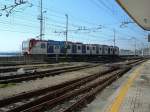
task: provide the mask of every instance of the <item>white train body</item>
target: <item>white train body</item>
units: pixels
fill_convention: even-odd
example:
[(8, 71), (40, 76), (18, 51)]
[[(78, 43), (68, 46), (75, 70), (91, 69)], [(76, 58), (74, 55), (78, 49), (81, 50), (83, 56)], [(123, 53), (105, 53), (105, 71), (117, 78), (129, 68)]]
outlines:
[(62, 55), (66, 53), (66, 51), (68, 55), (119, 55), (119, 49), (116, 45), (115, 47), (111, 46), (95, 44), (88, 44), (78, 43), (68, 42), (66, 46), (66, 42), (63, 41), (43, 40), (29, 39), (31, 40), (23, 41), (22, 46), (22, 50), (23, 54), (32, 54), (30, 55), (38, 54), (51, 55), (56, 54), (60, 54)]

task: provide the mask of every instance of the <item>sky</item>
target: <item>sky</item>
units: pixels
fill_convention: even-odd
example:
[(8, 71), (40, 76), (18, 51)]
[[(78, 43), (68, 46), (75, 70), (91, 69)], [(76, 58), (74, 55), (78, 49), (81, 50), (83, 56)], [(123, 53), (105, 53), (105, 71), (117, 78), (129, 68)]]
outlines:
[[(123, 22), (127, 21), (131, 22), (132, 20), (120, 7), (115, 0), (58, 0), (43, 0), (43, 4), (44, 26), (44, 35), (43, 39), (48, 40), (65, 40), (65, 34), (64, 34), (66, 22), (66, 13), (68, 16), (68, 40), (75, 42), (80, 42), (92, 44), (100, 44), (113, 45), (114, 31), (115, 33), (116, 41), (116, 45), (123, 49), (134, 49), (134, 44), (136, 39), (137, 47), (139, 49), (142, 47), (147, 47), (148, 45), (146, 38), (149, 33), (142, 29), (134, 23), (121, 26)], [(40, 24), (38, 18), (40, 13), (39, 10), (39, 0), (28, 0), (28, 2), (17, 7), (13, 9), (11, 14), (6, 18), (7, 11), (5, 10), (0, 10), (0, 52), (21, 51), (21, 47), (22, 41), (32, 38), (37, 38), (39, 34), (40, 30)], [(0, 2), (0, 9), (3, 9), (4, 5), (8, 7), (14, 4), (14, 0), (4, 0)]]

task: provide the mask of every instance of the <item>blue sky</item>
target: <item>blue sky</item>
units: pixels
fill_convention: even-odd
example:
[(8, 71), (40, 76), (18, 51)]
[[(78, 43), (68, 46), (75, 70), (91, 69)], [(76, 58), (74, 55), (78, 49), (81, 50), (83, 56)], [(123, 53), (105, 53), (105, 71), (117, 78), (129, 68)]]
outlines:
[[(133, 37), (137, 37), (137, 45), (140, 49), (142, 45), (141, 42), (143, 42), (146, 48), (148, 44), (145, 38), (147, 36), (147, 32), (143, 31), (140, 27), (135, 24), (129, 24), (123, 27), (120, 27), (121, 23), (125, 21), (132, 21), (114, 0), (57, 0), (43, 0), (43, 5), (44, 9), (43, 10), (47, 12), (44, 13), (45, 21), (45, 34), (44, 39), (59, 40), (65, 40), (65, 36), (64, 33), (54, 33), (55, 31), (59, 32), (63, 32), (65, 29), (65, 23), (66, 21), (65, 14), (68, 14), (69, 18), (69, 27), (68, 40), (71, 41), (87, 43), (93, 43), (102, 44), (113, 45), (113, 37), (114, 33), (113, 31), (115, 28), (116, 34), (116, 45), (121, 48), (128, 49), (133, 49), (134, 43), (134, 39), (130, 39)], [(6, 12), (1, 11), (2, 15), (0, 18), (0, 51), (21, 51), (21, 45), (22, 41), (30, 38), (34, 38), (39, 35), (39, 20), (37, 20), (39, 13), (39, 0), (27, 0), (34, 5), (30, 8), (30, 4), (26, 4), (16, 7), (12, 14), (6, 17)], [(5, 5), (9, 6), (13, 4), (13, 0), (6, 0), (2, 1), (0, 3), (1, 9)], [(85, 27), (87, 29), (92, 29), (89, 31), (78, 31), (77, 29), (81, 28)], [(96, 29), (100, 26), (102, 26), (102, 29)]]

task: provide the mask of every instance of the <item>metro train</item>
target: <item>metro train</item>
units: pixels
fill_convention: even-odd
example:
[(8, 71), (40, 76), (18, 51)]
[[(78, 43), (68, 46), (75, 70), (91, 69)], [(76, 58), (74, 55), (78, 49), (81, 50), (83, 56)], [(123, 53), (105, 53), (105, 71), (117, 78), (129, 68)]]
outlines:
[(107, 56), (115, 55), (119, 55), (119, 49), (116, 45), (115, 47), (106, 45), (92, 44), (85, 44), (77, 42), (67, 42), (67, 45), (65, 41), (61, 41), (47, 40), (30, 39), (26, 41), (23, 41), (22, 44), (22, 51), (24, 55), (33, 55), (37, 54), (44, 55), (66, 55), (64, 54), (71, 55), (85, 55), (89, 56), (96, 55), (109, 55)]

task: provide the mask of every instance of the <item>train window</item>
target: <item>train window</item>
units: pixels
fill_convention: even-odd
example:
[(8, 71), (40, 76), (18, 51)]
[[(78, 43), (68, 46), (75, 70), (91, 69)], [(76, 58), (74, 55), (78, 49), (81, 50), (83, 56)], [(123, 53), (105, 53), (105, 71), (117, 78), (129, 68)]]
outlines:
[(43, 50), (46, 46), (45, 43), (41, 43), (41, 47)]
[(67, 48), (70, 49), (71, 49), (71, 46), (69, 44)]
[(56, 44), (55, 49), (59, 49), (59, 46), (57, 45)]
[(101, 51), (101, 48), (100, 49)]
[(82, 49), (81, 48), (81, 46), (78, 46), (78, 50)]
[(87, 46), (87, 50), (89, 50), (89, 46)]
[(95, 50), (95, 47), (93, 47), (93, 50)]
[(29, 47), (29, 42), (23, 42), (22, 47), (24, 49)]

